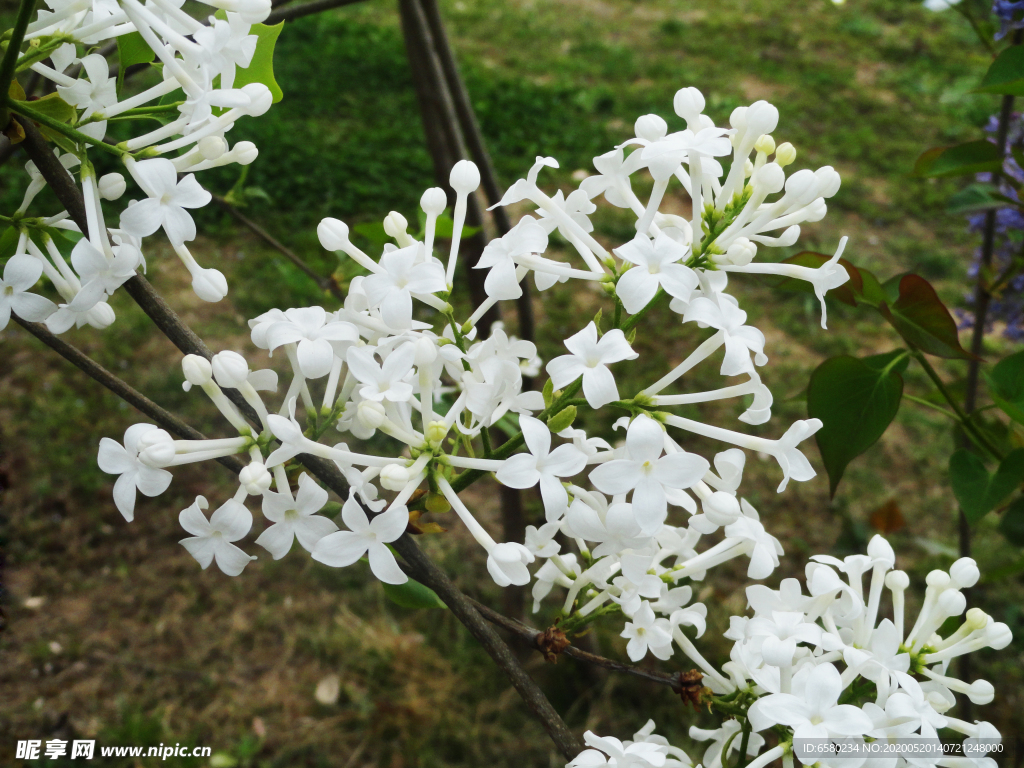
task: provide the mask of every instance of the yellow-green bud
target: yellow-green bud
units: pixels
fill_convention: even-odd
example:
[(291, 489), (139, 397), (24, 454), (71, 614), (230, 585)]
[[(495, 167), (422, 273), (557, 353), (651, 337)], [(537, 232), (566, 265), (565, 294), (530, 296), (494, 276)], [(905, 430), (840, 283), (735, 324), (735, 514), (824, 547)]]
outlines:
[(769, 155), (775, 151), (776, 147), (773, 137), (769, 134), (764, 134), (758, 138), (753, 148), (758, 152), (760, 152)]
[(443, 421), (433, 421), (428, 424), (425, 436), (429, 443), (440, 443), (448, 433), (448, 425)]
[(555, 433), (559, 433), (571, 426), (577, 414), (577, 409), (575, 405), (570, 405), (548, 420), (547, 424), (550, 430)]
[(443, 495), (434, 493), (428, 493), (426, 497), (425, 507), (428, 512), (439, 514), (449, 512), (452, 506)]
[(795, 161), (797, 154), (794, 147), (791, 143), (787, 142), (776, 147), (775, 152), (775, 162), (780, 166), (784, 167), (791, 164)]

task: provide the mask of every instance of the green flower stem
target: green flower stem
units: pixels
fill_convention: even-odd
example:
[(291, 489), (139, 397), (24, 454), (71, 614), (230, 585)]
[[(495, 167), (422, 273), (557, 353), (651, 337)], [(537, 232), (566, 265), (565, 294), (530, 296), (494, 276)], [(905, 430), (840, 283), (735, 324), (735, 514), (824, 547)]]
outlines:
[(11, 36), (2, 60), (0, 60), (0, 100), (0, 129), (5, 129), (10, 121), (10, 115), (11, 109), (7, 103), (10, 86), (15, 76), (21, 45), (35, 7), (35, 0), (22, 0), (15, 23), (11, 31)]
[(102, 150), (119, 158), (120, 159), (131, 154), (85, 134), (57, 120), (26, 106), (25, 102), (16, 101), (7, 99), (8, 108), (13, 112), (45, 126), (64, 135), (80, 144), (91, 144)]
[(913, 402), (936, 411), (953, 420), (959, 422), (959, 419), (956, 414), (936, 404), (922, 398), (907, 394), (903, 394), (903, 398), (911, 402)]
[(62, 35), (55, 38), (51, 38), (49, 42), (38, 46), (33, 52), (27, 53), (18, 60), (16, 64), (16, 72), (21, 72), (29, 68), (34, 64), (47, 58), (58, 48), (66, 42), (70, 42), (74, 39), (68, 36)]
[(643, 317), (653, 306), (661, 301), (667, 294), (660, 286), (657, 292), (650, 302), (624, 322), (621, 327), (623, 332), (627, 333), (635, 327)]
[(941, 378), (920, 350), (912, 349), (912, 355), (918, 362), (935, 385), (940, 393), (952, 409), (968, 437), (978, 446), (998, 460), (1002, 460), (1003, 456), (999, 449), (990, 443), (984, 434), (979, 431), (967, 414), (950, 392)]

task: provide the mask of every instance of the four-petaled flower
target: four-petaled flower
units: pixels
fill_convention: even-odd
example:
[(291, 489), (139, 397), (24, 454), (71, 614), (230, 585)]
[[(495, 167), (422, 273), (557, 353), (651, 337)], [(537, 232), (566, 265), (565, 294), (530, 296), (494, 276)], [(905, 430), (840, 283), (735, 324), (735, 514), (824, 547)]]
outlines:
[(136, 424), (129, 427), (124, 434), (124, 446), (109, 438), (102, 438), (99, 445), (98, 464), (105, 473), (120, 475), (115, 483), (113, 492), (115, 504), (127, 521), (133, 521), (137, 490), (150, 497), (154, 497), (164, 492), (170, 484), (172, 476), (167, 470), (149, 466), (139, 460), (140, 440), (146, 433), (159, 428), (150, 424)]
[(179, 182), (174, 164), (166, 158), (155, 158), (128, 164), (129, 172), (149, 197), (128, 206), (121, 215), (121, 228), (138, 237), (144, 237), (152, 234), (162, 226), (172, 245), (178, 246), (197, 237), (195, 223), (186, 209), (204, 207), (212, 198), (211, 194), (200, 186), (194, 174), (189, 174)]
[(366, 276), (362, 284), (364, 292), (372, 305), (379, 307), (382, 319), (391, 329), (404, 330), (412, 327), (413, 295), (424, 295), (446, 290), (444, 269), (438, 261), (416, 262), (423, 246), (418, 244), (384, 253), (379, 263), (383, 271)]
[(614, 250), (617, 255), (635, 265), (621, 276), (616, 285), (616, 293), (626, 311), (632, 314), (637, 313), (653, 299), (660, 287), (672, 296), (686, 302), (699, 283), (696, 273), (688, 267), (678, 262), (689, 254), (689, 249), (680, 244), (664, 233), (660, 233), (654, 241), (639, 232), (632, 241)]
[(638, 355), (631, 347), (620, 329), (611, 330), (599, 339), (595, 323), (591, 322), (583, 329), (563, 342), (572, 354), (555, 358), (548, 363), (546, 369), (550, 376), (554, 389), (560, 389), (583, 375), (583, 391), (589, 405), (596, 409), (619, 399), (616, 383), (608, 365), (625, 360), (637, 359)]
[(25, 255), (16, 255), (9, 259), (4, 268), (3, 277), (0, 281), (0, 331), (7, 327), (12, 312), (24, 320), (32, 322), (42, 321), (57, 309), (53, 303), (44, 297), (28, 292), (29, 288), (33, 287), (43, 272), (42, 263), (33, 257)]
[(205, 570), (215, 559), (219, 569), (228, 576), (237, 576), (253, 558), (232, 543), (244, 537), (251, 529), (252, 515), (242, 503), (233, 499), (228, 500), (212, 514), (208, 521), (202, 510), (209, 508), (205, 497), (197, 496), (195, 502), (179, 514), (179, 522), (184, 530), (194, 535), (179, 541)]
[(394, 556), (386, 544), (396, 540), (405, 533), (410, 515), (405, 506), (393, 505), (387, 510), (370, 520), (353, 494), (342, 507), (342, 519), (350, 530), (331, 533), (320, 539), (312, 549), (312, 558), (334, 568), (350, 565), (367, 554), (372, 573), (380, 580), (389, 584), (403, 584), (409, 579), (398, 565)]
[(529, 453), (517, 454), (506, 460), (497, 473), (497, 480), (508, 487), (522, 489), (533, 487), (539, 483), (545, 509), (550, 519), (560, 516), (568, 504), (568, 495), (559, 478), (572, 476), (580, 472), (586, 464), (586, 455), (573, 445), (563, 444), (551, 451), (551, 434), (547, 426), (536, 418), (524, 415), (520, 417), (520, 425)]
[(327, 517), (315, 514), (327, 503), (328, 493), (304, 472), (299, 479), (299, 489), (294, 499), (288, 494), (268, 491), (263, 494), (263, 512), (265, 517), (273, 523), (257, 538), (256, 543), (269, 551), (275, 560), (280, 559), (290, 550), (293, 540), (297, 538), (301, 546), (311, 552), (316, 543), (325, 536), (338, 530), (337, 525)]

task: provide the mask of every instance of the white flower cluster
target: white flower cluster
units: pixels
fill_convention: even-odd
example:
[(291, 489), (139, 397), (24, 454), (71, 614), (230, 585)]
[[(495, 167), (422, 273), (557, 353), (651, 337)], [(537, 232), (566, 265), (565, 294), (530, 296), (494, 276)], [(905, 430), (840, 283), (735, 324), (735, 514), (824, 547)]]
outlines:
[[(269, 87), (256, 81), (235, 89), (236, 69), (249, 67), (259, 40), (250, 27), (266, 18), (271, 8), (269, 0), (209, 0), (208, 4), (221, 12), (204, 23), (183, 12), (181, 0), (49, 0), (28, 28), (19, 69), (28, 68), (54, 84), (60, 99), (74, 111), (56, 154), (69, 174), (77, 173), (85, 203), (88, 229), (73, 247), (69, 265), (52, 238), (52, 229), (80, 232), (65, 210), (46, 217), (29, 217), (28, 209), (46, 183), (33, 161), (25, 165), (30, 179), (21, 206), (9, 219), (19, 232), (15, 253), (7, 263), (0, 291), (0, 329), (6, 326), (11, 311), (27, 321), (44, 321), (52, 332), (61, 333), (73, 326), (108, 327), (116, 317), (106, 299), (146, 264), (141, 241), (161, 228), (191, 275), (193, 289), (202, 300), (219, 301), (228, 291), (223, 273), (198, 265), (185, 244), (196, 237), (196, 226), (188, 210), (206, 206), (212, 197), (196, 180), (194, 172), (234, 163), (248, 166), (259, 154), (252, 142), (240, 141), (229, 147), (226, 135), (240, 117), (263, 115), (274, 101)], [(162, 75), (160, 83), (119, 100), (117, 71), (95, 47), (137, 33), (153, 52)], [(98, 178), (87, 151), (99, 144), (105, 152), (116, 155), (147, 198), (130, 202), (120, 214), (119, 228), (107, 230), (103, 202), (121, 199), (127, 187), (124, 175), (113, 171)], [(115, 146), (103, 143), (110, 120), (133, 126), (146, 126), (146, 131)], [(58, 305), (29, 291), (44, 274), (64, 301)], [(185, 94), (181, 100), (161, 103), (179, 90)], [(166, 118), (166, 122), (149, 131), (153, 117)], [(50, 135), (59, 139), (61, 131), (52, 129)], [(28, 109), (44, 101), (28, 101)]]
[[(992, 702), (995, 687), (985, 679), (967, 682), (950, 675), (950, 660), (984, 648), (1003, 649), (1013, 640), (1009, 628), (975, 607), (967, 611), (963, 590), (975, 586), (980, 575), (976, 564), (970, 557), (958, 560), (947, 570), (928, 573), (924, 603), (914, 624), (907, 630), (905, 593), (911, 581), (905, 572), (893, 569), (896, 554), (886, 540), (876, 535), (868, 545), (868, 554), (845, 557), (815, 556), (806, 569), (807, 595), (797, 579), (785, 579), (777, 590), (754, 584), (745, 591), (754, 616), (733, 616), (726, 637), (734, 642), (730, 659), (719, 672), (694, 651), (684, 635), (674, 637), (682, 650), (700, 667), (711, 690), (724, 702), (740, 708), (743, 721), (734, 717), (715, 730), (690, 728), (691, 739), (711, 742), (704, 755), (703, 766), (715, 768), (726, 764), (726, 755), (746, 742), (748, 767), (759, 768), (779, 759), (791, 767), (795, 756), (804, 765), (865, 765), (892, 768), (914, 765), (995, 768), (996, 762), (985, 754), (997, 746), (1001, 734), (988, 722), (969, 723), (949, 715), (959, 693), (980, 706)], [(818, 751), (829, 739), (848, 739), (895, 744), (899, 739), (936, 742), (941, 728), (954, 730), (966, 737), (962, 755), (922, 754), (875, 749), (876, 758), (861, 759)], [(640, 737), (654, 730), (651, 722), (629, 747), (588, 734), (587, 743), (596, 749), (582, 753), (570, 766), (666, 766), (667, 747), (649, 747)], [(947, 620), (964, 616), (958, 628), (943, 637), (937, 633)], [(882, 618), (883, 592), (890, 592), (893, 618)], [(779, 744), (762, 752), (766, 740), (760, 733), (775, 730)], [(682, 765), (693, 765), (685, 756)]]
[[(249, 322), (254, 345), (287, 358), (291, 377), (274, 413), (261, 393), (278, 389), (274, 371), (254, 371), (236, 351), (183, 359), (185, 389), (199, 385), (235, 429), (237, 436), (201, 441), (177, 440), (151, 424), (130, 427), (123, 444), (102, 440), (99, 466), (118, 477), (114, 501), (130, 521), (137, 491), (152, 497), (167, 488), (173, 466), (242, 453), (250, 456), (235, 495), (206, 518), (204, 497), (182, 512), (183, 544), (200, 563), (237, 576), (253, 558), (238, 545), (253, 525), (245, 500), (256, 496), (269, 523), (254, 542), (278, 560), (296, 540), (317, 561), (340, 568), (366, 557), (377, 579), (396, 584), (407, 580), (387, 545), (404, 534), (414, 513), (454, 511), (485, 552), (488, 572), (500, 586), (533, 584), (535, 607), (557, 587), (565, 591), (563, 628), (579, 627), (601, 615), (620, 615), (630, 659), (669, 658), (677, 647), (704, 672), (714, 695), (745, 713), (747, 749), (755, 755), (764, 741), (748, 728), (801, 728), (841, 719), (844, 733), (943, 722), (935, 690), (966, 690), (944, 674), (948, 658), (975, 648), (1008, 642), (1006, 629), (971, 611), (966, 629), (941, 642), (932, 636), (944, 619), (964, 611), (961, 589), (973, 583), (962, 561), (944, 581), (933, 574), (923, 615), (905, 639), (902, 630), (904, 575), (893, 571), (892, 549), (877, 539), (868, 558), (820, 559), (808, 569), (809, 598), (790, 580), (777, 592), (751, 587), (755, 619), (733, 621), (734, 659), (720, 672), (704, 659), (682, 627), (705, 631), (706, 606), (692, 603), (692, 583), (721, 563), (745, 556), (750, 579), (765, 579), (777, 566), (783, 549), (739, 492), (747, 449), (775, 458), (783, 474), (779, 488), (815, 476), (799, 445), (822, 425), (816, 419), (797, 421), (775, 440), (686, 418), (674, 412), (679, 406), (753, 396), (739, 420), (755, 426), (769, 421), (773, 397), (756, 370), (767, 362), (764, 337), (726, 290), (730, 273), (777, 275), (809, 281), (824, 307), (824, 293), (849, 279), (837, 255), (818, 269), (756, 260), (759, 246), (792, 246), (803, 222), (821, 220), (840, 179), (831, 167), (785, 174), (797, 152), (772, 140), (779, 112), (764, 101), (733, 111), (729, 128), (715, 127), (696, 88), (678, 92), (673, 106), (687, 127), (670, 134), (666, 120), (651, 114), (636, 121), (636, 137), (594, 161), (598, 171), (568, 195), (549, 196), (538, 187), (538, 173), (556, 161), (542, 157), (501, 201), (536, 205), (508, 234), (488, 244), (475, 268), (486, 269), (487, 300), (460, 322), (451, 304), (467, 200), (481, 182), (476, 166), (463, 160), (452, 171), (454, 236), (445, 259), (435, 257), (435, 224), (448, 205), (443, 189), (429, 189), (420, 200), (426, 222), (421, 240), (409, 234), (407, 220), (393, 211), (384, 222), (392, 243), (376, 261), (351, 242), (346, 224), (326, 218), (317, 229), (323, 247), (353, 259), (367, 274), (353, 279), (342, 308), (273, 309)], [(477, 325), (494, 302), (516, 298), (531, 271), (539, 291), (573, 278), (591, 284), (610, 306), (564, 342), (567, 353), (547, 362), (544, 392), (523, 391), (523, 375), (536, 376), (541, 366), (534, 344)], [(657, 381), (623, 399), (612, 368), (637, 356), (632, 340), (645, 311), (661, 302), (682, 322), (710, 329), (707, 338)], [(506, 488), (539, 488), (547, 521), (520, 542), (496, 542), (457, 493), (488, 472)], [(651, 734), (652, 724), (631, 743), (593, 737), (574, 765), (690, 765), (688, 758)], [(303, 453), (334, 462), (352, 487), (341, 513), (344, 529), (322, 514), (329, 495), (304, 473), (293, 490), (287, 463)], [(636, 215), (636, 237), (609, 251), (592, 234), (597, 197)], [(578, 409), (619, 409), (624, 439), (617, 447), (572, 425)], [(721, 375), (741, 380), (711, 391), (681, 391), (687, 373), (721, 349)], [(863, 678), (878, 684), (878, 710), (834, 711), (839, 694)], [(673, 179), (691, 196), (693, 214), (687, 218), (658, 211)], [(717, 741), (704, 763), (717, 768), (741, 727), (732, 721), (707, 737)], [(708, 460), (686, 449), (686, 435), (699, 435), (731, 446)], [(320, 438), (338, 433), (386, 447), (371, 454)], [(223, 389), (235, 389), (260, 418), (259, 430), (250, 427)], [(883, 582), (893, 591), (897, 620), (877, 624)], [(632, 177), (645, 170), (654, 182), (646, 205), (633, 191)], [(793, 753), (780, 745), (757, 757), (758, 766)], [(885, 709), (916, 706), (920, 722)], [(548, 247), (556, 229), (572, 255)], [(873, 579), (865, 600), (859, 576), (870, 569)], [(513, 434), (503, 445), (491, 445), (500, 429)], [(917, 687), (911, 672), (931, 678)]]

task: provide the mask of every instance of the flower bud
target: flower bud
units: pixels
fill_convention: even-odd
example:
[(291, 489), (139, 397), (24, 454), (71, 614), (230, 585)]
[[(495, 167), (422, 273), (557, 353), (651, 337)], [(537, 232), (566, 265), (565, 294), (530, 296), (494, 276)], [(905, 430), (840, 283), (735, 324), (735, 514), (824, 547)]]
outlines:
[(775, 162), (782, 167), (788, 166), (795, 161), (797, 154), (794, 146), (788, 142), (778, 145), (775, 149)]
[(971, 684), (967, 694), (972, 703), (978, 705), (986, 705), (992, 702), (994, 698), (994, 686), (988, 681), (981, 679), (975, 681)]
[(224, 298), (229, 290), (226, 279), (220, 271), (214, 268), (201, 268), (193, 272), (192, 288), (196, 295), (201, 299), (208, 302), (217, 302)]
[(754, 164), (749, 158), (744, 160), (744, 178), (750, 178), (754, 172)]
[(754, 149), (758, 152), (768, 155), (772, 154), (775, 150), (775, 142), (772, 136), (768, 134), (765, 134), (760, 136), (754, 145)]
[(441, 514), (450, 511), (451, 506), (447, 499), (442, 494), (428, 493), (426, 498), (425, 507), (428, 512), (435, 514)]
[(665, 120), (658, 115), (650, 114), (639, 117), (635, 123), (636, 137), (652, 142), (656, 141), (664, 137), (667, 133), (668, 126)]
[(451, 172), (449, 182), (453, 189), (459, 194), (467, 194), (476, 190), (480, 184), (480, 173), (476, 164), (468, 160), (461, 160), (454, 165)]
[(874, 535), (868, 544), (867, 553), (871, 558), (885, 562), (891, 567), (895, 561), (895, 553), (892, 547), (885, 538), (880, 535)]
[(433, 340), (426, 337), (422, 337), (415, 342), (416, 348), (414, 362), (417, 368), (431, 364), (437, 359), (437, 347)]
[(164, 467), (170, 465), (174, 460), (176, 453), (171, 435), (162, 429), (153, 429), (143, 434), (138, 441), (139, 460), (152, 467)]
[(271, 487), (273, 478), (271, 473), (262, 462), (253, 461), (242, 469), (239, 474), (239, 482), (249, 495), (261, 495)]
[(437, 216), (441, 214), (447, 206), (447, 196), (444, 190), (439, 187), (434, 187), (426, 190), (421, 197), (420, 202), (421, 209), (427, 214)]
[(249, 365), (243, 356), (233, 351), (223, 351), (213, 356), (212, 363), (212, 371), (218, 385), (227, 388), (237, 388), (247, 381), (249, 373)]
[(806, 222), (813, 223), (822, 220), (827, 213), (828, 207), (823, 198), (818, 197), (805, 207), (803, 215)]
[(100, 301), (89, 310), (85, 316), (87, 324), (94, 328), (101, 330), (108, 327), (115, 321), (116, 317), (114, 310), (106, 301)]
[(930, 587), (938, 589), (944, 589), (950, 584), (950, 577), (946, 572), (938, 570), (932, 570), (926, 577), (926, 584)]
[(908, 575), (904, 572), (899, 570), (895, 570), (888, 573), (885, 578), (885, 583), (886, 587), (893, 591), (905, 591), (909, 586), (910, 580)]
[(955, 589), (948, 589), (941, 593), (937, 601), (939, 610), (947, 617), (961, 615), (966, 608), (966, 599), (962, 592)]
[(972, 631), (984, 628), (988, 625), (989, 617), (982, 609), (974, 607), (968, 610), (966, 616), (966, 622)]
[(777, 163), (767, 163), (755, 172), (751, 180), (752, 184), (759, 193), (766, 195), (776, 193), (782, 190), (786, 180), (785, 173)]
[(547, 420), (547, 425), (552, 432), (557, 433), (561, 432), (571, 426), (577, 414), (577, 409), (575, 405), (569, 405)]
[(356, 420), (365, 428), (371, 430), (376, 430), (385, 421), (386, 417), (384, 406), (380, 402), (374, 401), (362, 401), (359, 405), (356, 412)]
[(408, 227), (408, 220), (397, 211), (391, 211), (383, 222), (384, 231), (388, 236), (396, 239), (401, 235), (405, 235)]
[(963, 589), (970, 588), (976, 585), (980, 577), (980, 571), (974, 559), (968, 557), (961, 558), (954, 562), (950, 568), (949, 573), (952, 580), (959, 588)]
[(986, 633), (989, 646), (995, 650), (1001, 650), (1008, 646), (1012, 641), (1013, 637), (1010, 629), (1005, 623), (999, 622), (994, 622), (988, 625)]
[(206, 359), (198, 355), (190, 354), (184, 357), (182, 361), (182, 369), (188, 386), (186, 392), (192, 385), (203, 386), (209, 383), (212, 379), (212, 364)]
[[(243, 86), (241, 90), (250, 98), (251, 102), (249, 106), (244, 110), (247, 115), (254, 117), (259, 117), (266, 113), (273, 104), (273, 95), (267, 86), (262, 83), (253, 82)], [(266, 1), (269, 7), (269, 0)]]
[(322, 246), (329, 251), (342, 251), (349, 244), (349, 227), (343, 222), (334, 218), (327, 217), (321, 220), (317, 228), (317, 234)]
[(428, 424), (425, 436), (428, 442), (436, 444), (442, 442), (449, 430), (447, 424), (443, 421), (433, 421)]
[(258, 149), (254, 143), (249, 141), (242, 141), (235, 144), (231, 151), (232, 156), (237, 164), (244, 166), (248, 165), (255, 161), (259, 154)]
[(749, 133), (759, 137), (763, 134), (768, 134), (775, 130), (778, 124), (779, 116), (777, 108), (765, 101), (761, 100), (754, 103), (748, 109), (745, 116), (746, 129)]
[(745, 266), (751, 263), (757, 252), (757, 245), (744, 237), (737, 237), (729, 246), (725, 255), (725, 261), (730, 264), (738, 266)]
[(228, 148), (227, 143), (222, 137), (214, 135), (203, 137), (197, 144), (197, 148), (202, 156), (207, 160), (213, 161), (224, 155)]
[(98, 179), (98, 190), (101, 197), (107, 200), (117, 200), (123, 195), (126, 189), (126, 182), (123, 176), (119, 173), (114, 172), (106, 174)]
[(379, 477), (381, 486), (387, 490), (394, 491), (401, 491), (410, 479), (410, 474), (407, 467), (397, 464), (389, 464), (382, 468)]
[(814, 173), (808, 169), (803, 169), (789, 176), (786, 181), (785, 186), (787, 197), (792, 197), (792, 204), (806, 204), (812, 201), (817, 195), (814, 194), (817, 188), (817, 183)]
[(815, 177), (818, 185), (816, 197), (830, 198), (836, 194), (840, 188), (841, 184), (841, 178), (838, 173), (830, 166), (825, 166), (815, 171)]
[(700, 91), (694, 87), (687, 87), (676, 92), (673, 101), (674, 110), (677, 115), (687, 121), (689, 127), (690, 121), (697, 122), (699, 117), (705, 108), (705, 99)]
[[(253, 24), (262, 23), (269, 15), (272, 7), (271, 0), (239, 0), (233, 9), (241, 16), (242, 20), (249, 24)], [(221, 7), (220, 5), (215, 3), (216, 7)]]
[(734, 109), (730, 116), (729, 121), (732, 128), (736, 129), (736, 133), (732, 134), (731, 138), (735, 147), (735, 143), (738, 137), (746, 129), (746, 118), (748, 107), (741, 106)]
[(736, 497), (729, 493), (721, 491), (716, 491), (709, 498), (704, 500), (702, 504), (704, 513), (710, 521), (716, 525), (725, 526), (736, 522), (741, 514), (741, 507)]

